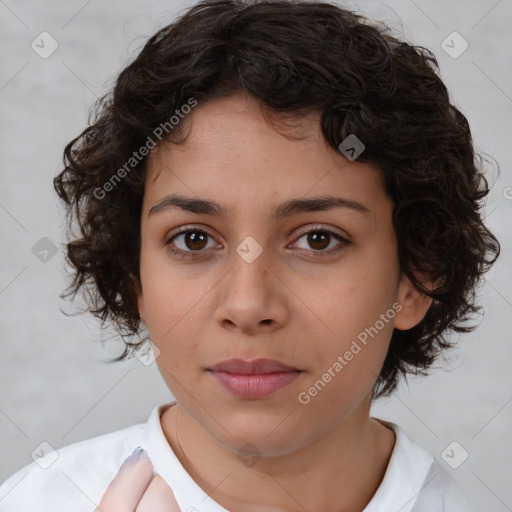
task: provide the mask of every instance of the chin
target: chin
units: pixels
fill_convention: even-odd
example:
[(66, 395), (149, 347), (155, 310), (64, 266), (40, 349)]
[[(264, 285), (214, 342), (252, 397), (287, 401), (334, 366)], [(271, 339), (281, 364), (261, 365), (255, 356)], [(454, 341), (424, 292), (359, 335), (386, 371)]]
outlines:
[(276, 456), (283, 455), (298, 449), (302, 445), (301, 440), (305, 434), (291, 431), (293, 425), (283, 420), (286, 416), (281, 410), (267, 415), (262, 411), (246, 412), (238, 410), (231, 414), (227, 411), (222, 414), (222, 421), (218, 421), (222, 427), (210, 418), (206, 418), (208, 425), (202, 424), (218, 442), (241, 457)]

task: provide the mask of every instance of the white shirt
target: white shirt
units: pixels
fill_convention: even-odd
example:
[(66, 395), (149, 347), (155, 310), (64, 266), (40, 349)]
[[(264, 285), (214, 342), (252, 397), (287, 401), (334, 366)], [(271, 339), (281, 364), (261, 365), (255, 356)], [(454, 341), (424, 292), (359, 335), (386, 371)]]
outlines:
[[(163, 404), (153, 409), (147, 423), (135, 425), (128, 428), (69, 445), (56, 451), (50, 451), (32, 463), (19, 470), (0, 486), (0, 512), (92, 512), (99, 503), (110, 482), (114, 479), (121, 465), (137, 446), (141, 446), (146, 449), (156, 472), (170, 485), (182, 511), (229, 512), (209, 497), (187, 473), (164, 436), (159, 417), (170, 404)], [(370, 502), (362, 512), (467, 512), (472, 510), (453, 479), (445, 472), (429, 452), (409, 439), (397, 425), (384, 421), (396, 433), (396, 442), (382, 482)]]

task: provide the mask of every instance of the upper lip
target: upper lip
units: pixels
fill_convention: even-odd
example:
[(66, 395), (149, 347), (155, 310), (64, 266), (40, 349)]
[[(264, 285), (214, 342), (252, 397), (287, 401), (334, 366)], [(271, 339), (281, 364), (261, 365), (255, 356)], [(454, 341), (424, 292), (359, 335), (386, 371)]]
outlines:
[(263, 374), (279, 372), (286, 372), (299, 371), (298, 369), (289, 366), (277, 360), (265, 358), (261, 358), (251, 361), (247, 361), (237, 358), (222, 361), (209, 369), (213, 371), (220, 371), (235, 374)]

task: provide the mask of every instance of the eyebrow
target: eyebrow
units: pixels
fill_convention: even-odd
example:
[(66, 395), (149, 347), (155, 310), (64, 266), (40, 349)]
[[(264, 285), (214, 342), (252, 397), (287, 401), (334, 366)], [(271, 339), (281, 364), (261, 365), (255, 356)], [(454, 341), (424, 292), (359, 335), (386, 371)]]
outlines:
[[(370, 214), (370, 210), (361, 203), (341, 197), (325, 195), (323, 196), (293, 199), (282, 203), (275, 208), (272, 213), (272, 219), (277, 220), (289, 217), (295, 214), (304, 212), (323, 211), (335, 208), (347, 208), (368, 215)], [(149, 216), (172, 209), (176, 209), (197, 214), (201, 214), (210, 215), (222, 218), (227, 217), (229, 212), (227, 208), (211, 200), (187, 197), (179, 194), (172, 194), (164, 197), (148, 211)]]

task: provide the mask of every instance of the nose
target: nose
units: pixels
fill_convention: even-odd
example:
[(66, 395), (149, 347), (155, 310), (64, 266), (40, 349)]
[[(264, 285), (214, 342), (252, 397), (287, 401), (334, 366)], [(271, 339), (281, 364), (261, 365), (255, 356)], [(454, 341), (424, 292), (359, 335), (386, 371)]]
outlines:
[(244, 256), (243, 252), (233, 252), (231, 269), (219, 285), (219, 292), (216, 313), (216, 319), (223, 328), (248, 334), (256, 334), (260, 332), (270, 332), (283, 326), (286, 322), (288, 313), (286, 292), (287, 288), (279, 277), (277, 267), (271, 268), (271, 255), (269, 250), (265, 249), (252, 261)]

